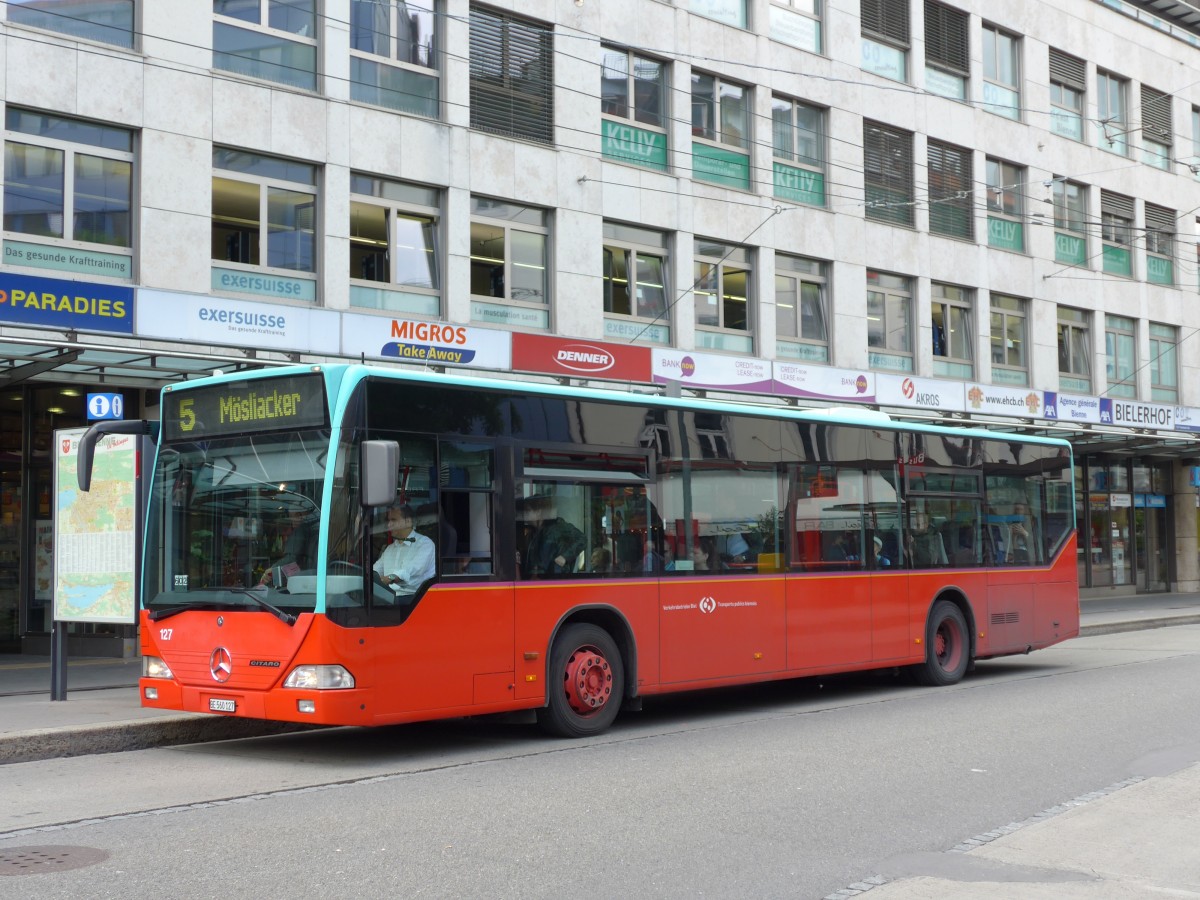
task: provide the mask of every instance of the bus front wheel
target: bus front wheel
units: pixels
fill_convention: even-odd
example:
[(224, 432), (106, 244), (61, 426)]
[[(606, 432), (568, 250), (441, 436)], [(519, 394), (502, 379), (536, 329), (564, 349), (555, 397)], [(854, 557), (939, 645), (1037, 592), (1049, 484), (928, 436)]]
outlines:
[(957, 605), (946, 600), (941, 600), (934, 604), (927, 623), (925, 640), (926, 652), (925, 662), (914, 667), (913, 674), (918, 683), (931, 686), (941, 686), (954, 684), (960, 681), (967, 670), (970, 659), (970, 642), (965, 617)]
[(593, 624), (577, 623), (566, 627), (555, 640), (550, 661), (547, 705), (538, 710), (538, 723), (545, 732), (562, 737), (585, 737), (601, 733), (611, 725), (619, 711), (623, 694), (624, 672), (619, 648), (607, 631)]

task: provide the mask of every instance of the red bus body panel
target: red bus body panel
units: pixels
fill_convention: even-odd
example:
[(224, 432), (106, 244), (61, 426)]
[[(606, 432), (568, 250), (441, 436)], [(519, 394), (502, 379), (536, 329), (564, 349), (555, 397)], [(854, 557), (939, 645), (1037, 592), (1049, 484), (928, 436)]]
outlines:
[[(322, 724), (373, 725), (515, 710), (545, 705), (550, 644), (565, 618), (579, 611), (599, 611), (626, 630), (632, 693), (648, 694), (923, 662), (927, 616), (936, 599), (950, 597), (964, 606), (977, 658), (1024, 652), (1076, 637), (1079, 625), (1075, 538), (1073, 534), (1049, 566), (999, 569), (952, 569), (840, 574), (761, 574), (738, 576), (438, 584), (429, 589), (405, 623), (388, 627), (342, 627), (321, 615), (303, 614), (292, 627), (264, 611), (190, 611), (153, 623), (143, 611), (141, 623), (142, 654), (163, 658), (175, 679), (141, 678), (143, 706), (210, 713), (210, 700), (232, 700), (236, 709), (227, 715)], [(300, 664), (342, 664), (355, 676), (354, 689), (317, 691), (283, 688), (286, 676)], [(223, 683), (213, 674), (213, 653), (220, 647), (228, 651), (231, 673)], [(314, 701), (312, 714), (298, 711), (301, 699)], [(159, 691), (156, 701), (144, 696), (150, 686)]]

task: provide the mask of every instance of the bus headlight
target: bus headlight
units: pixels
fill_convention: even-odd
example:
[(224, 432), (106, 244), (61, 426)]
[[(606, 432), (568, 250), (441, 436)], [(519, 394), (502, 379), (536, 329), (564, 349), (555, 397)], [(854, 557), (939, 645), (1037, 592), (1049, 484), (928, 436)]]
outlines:
[(173, 679), (173, 673), (161, 658), (153, 656), (143, 656), (142, 660), (143, 664), (142, 672), (143, 677), (163, 679)]
[(284, 682), (284, 687), (291, 688), (322, 690), (348, 689), (355, 687), (355, 680), (351, 673), (340, 665), (302, 665), (293, 669)]

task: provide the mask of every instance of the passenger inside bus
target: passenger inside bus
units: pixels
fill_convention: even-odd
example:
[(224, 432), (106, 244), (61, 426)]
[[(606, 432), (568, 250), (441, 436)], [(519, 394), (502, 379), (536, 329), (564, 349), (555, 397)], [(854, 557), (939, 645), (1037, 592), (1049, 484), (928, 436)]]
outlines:
[(1023, 565), (1034, 561), (1033, 549), (1035, 544), (1034, 533), (1034, 528), (1027, 504), (1022, 501), (1018, 501), (1014, 504), (1008, 532), (1009, 536), (1006, 561), (1011, 564)]
[(839, 533), (830, 547), (826, 558), (830, 561), (856, 561), (858, 557), (858, 544), (855, 535), (847, 530)]
[(692, 549), (692, 571), (701, 572), (711, 572), (724, 568), (716, 552), (714, 541), (711, 537), (701, 537), (696, 540)]
[(610, 550), (603, 546), (597, 546), (592, 551), (588, 566), (589, 571), (595, 573), (607, 573), (612, 571), (612, 554)]
[(742, 564), (750, 561), (751, 549), (745, 537), (740, 533), (734, 533), (727, 538), (726, 545), (726, 553), (731, 564)]
[(388, 527), (392, 540), (383, 550), (373, 569), (382, 584), (388, 587), (399, 597), (415, 594), (422, 583), (434, 577), (436, 552), (433, 541), (414, 530), (414, 512), (408, 504), (398, 503), (388, 509), (387, 514)]
[(906, 554), (909, 566), (913, 568), (926, 568), (948, 565), (948, 559), (942, 535), (931, 527), (930, 518), (926, 510), (918, 508), (913, 510), (910, 516), (908, 533), (906, 537)]
[(891, 559), (884, 553), (883, 546), (883, 539), (876, 534), (873, 538), (873, 544), (874, 552), (873, 559), (875, 568), (891, 567), (892, 563)]
[(583, 533), (577, 526), (558, 516), (556, 500), (552, 497), (545, 516), (532, 535), (522, 561), (522, 571), (526, 578), (551, 577), (572, 573), (578, 556), (584, 550), (586, 543)]

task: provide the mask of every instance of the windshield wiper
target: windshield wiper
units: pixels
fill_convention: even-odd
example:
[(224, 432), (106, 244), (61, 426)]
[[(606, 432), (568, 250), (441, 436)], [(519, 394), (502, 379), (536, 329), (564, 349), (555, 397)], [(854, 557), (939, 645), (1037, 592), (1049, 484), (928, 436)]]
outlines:
[(149, 619), (152, 621), (158, 621), (191, 610), (211, 608), (211, 604), (185, 604), (153, 610), (149, 611)]
[(225, 588), (231, 592), (241, 594), (248, 597), (264, 609), (270, 612), (286, 624), (292, 627), (297, 620), (297, 617), (287, 613), (278, 608), (267, 601), (255, 590), (242, 588)]

